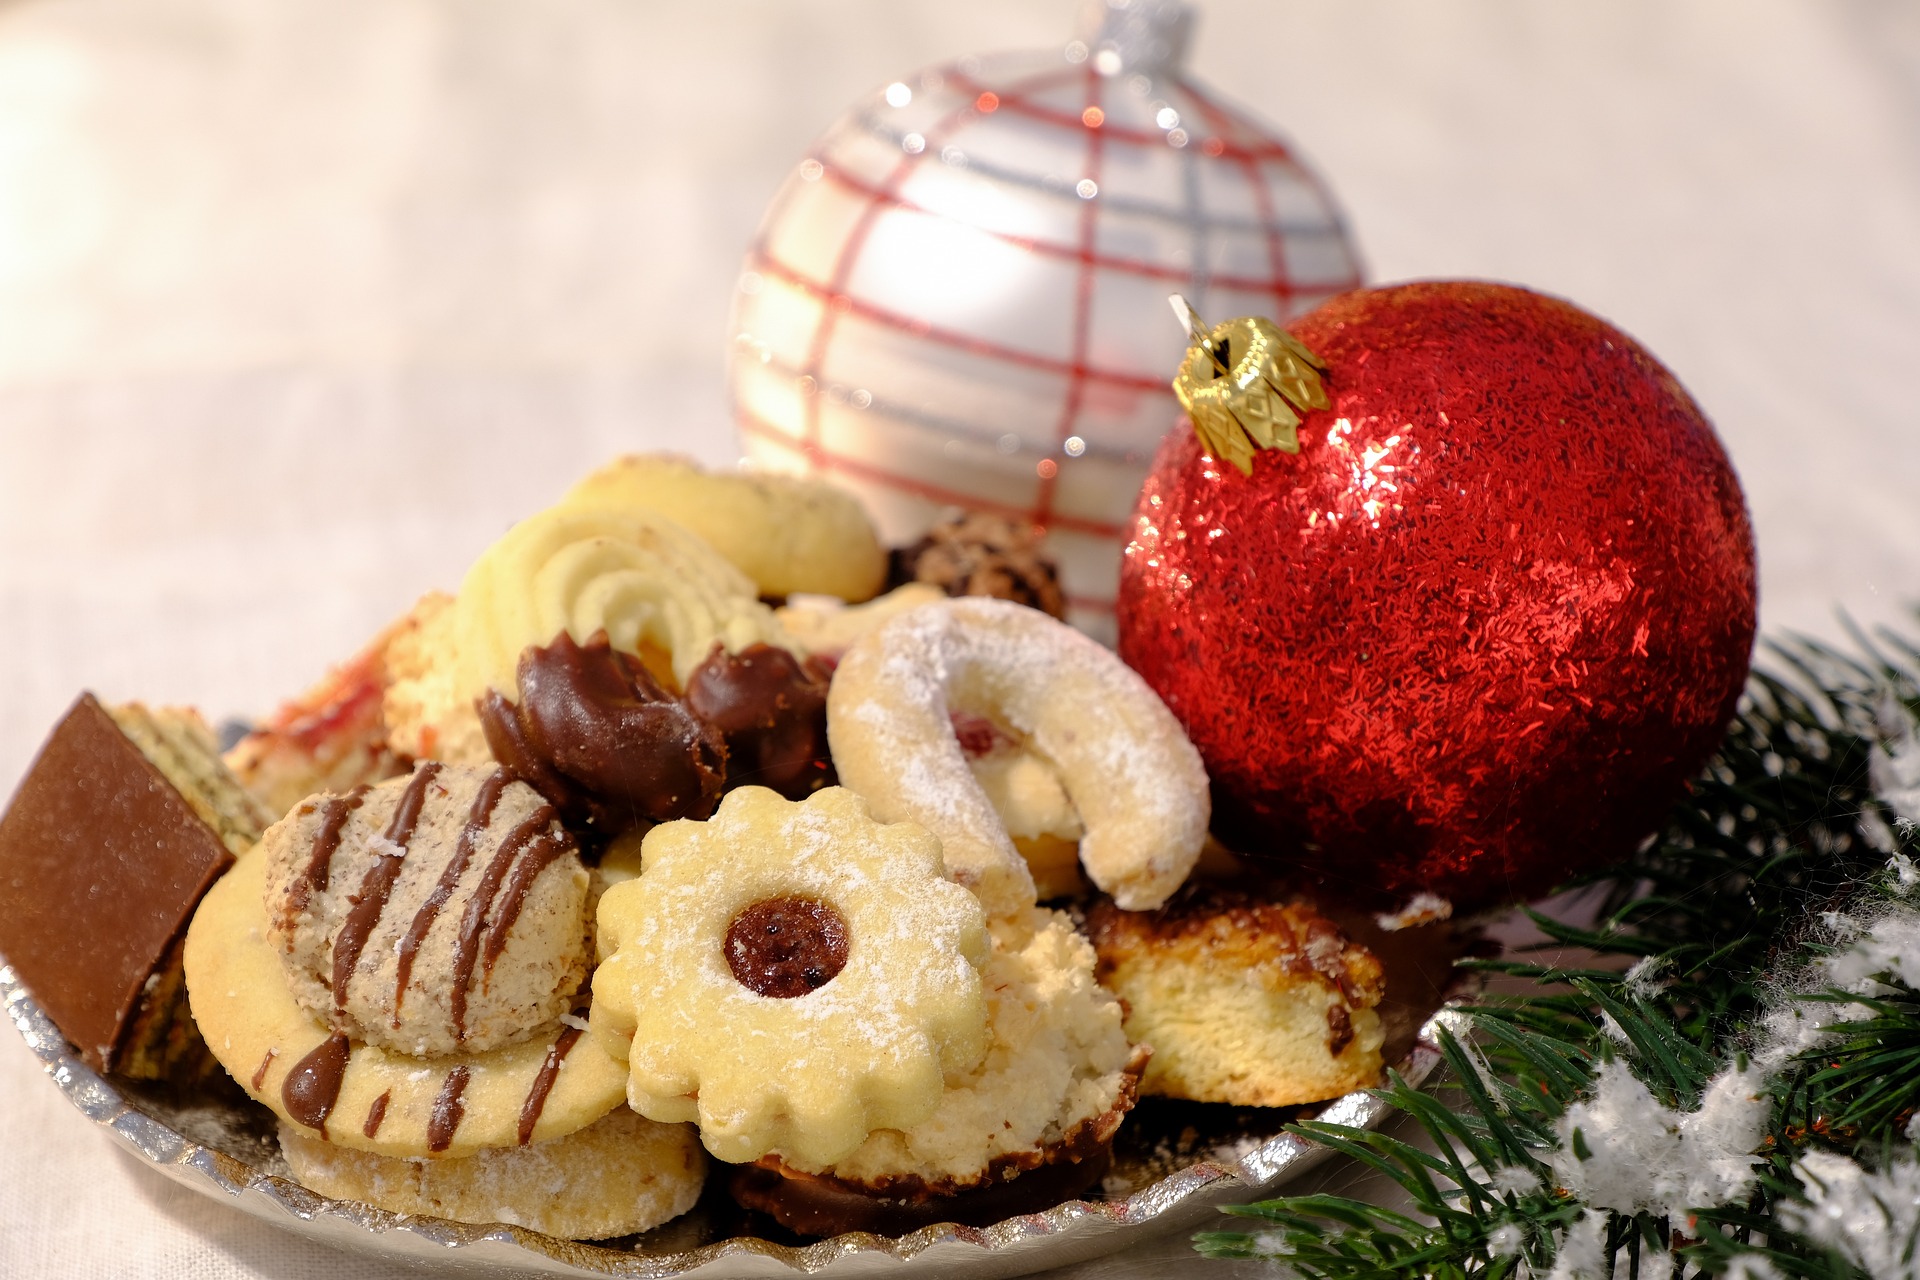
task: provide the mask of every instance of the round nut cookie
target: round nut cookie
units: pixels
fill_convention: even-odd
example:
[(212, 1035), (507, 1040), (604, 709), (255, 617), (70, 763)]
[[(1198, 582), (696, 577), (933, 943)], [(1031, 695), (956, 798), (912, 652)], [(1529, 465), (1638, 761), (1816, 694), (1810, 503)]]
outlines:
[(528, 1038), (568, 1013), (591, 965), (586, 909), (589, 878), (572, 839), (542, 795), (500, 769), (443, 765), (429, 760), (405, 778), (306, 800), (263, 835), (271, 941), (280, 952), (293, 995), (311, 1015), (354, 1040), (418, 1057), (489, 1049)]
[(656, 1121), (697, 1121), (707, 1150), (725, 1161), (748, 1162), (778, 1149), (828, 1164), (857, 1148), (875, 1129), (912, 1126), (934, 1112), (947, 1074), (972, 1070), (985, 1050), (987, 1013), (979, 969), (988, 949), (985, 920), (977, 899), (944, 877), (938, 842), (917, 826), (875, 823), (857, 795), (830, 787), (794, 804), (761, 787), (731, 791), (710, 821), (664, 823), (643, 839), (641, 876), (608, 888), (598, 909), (599, 945), (609, 957), (594, 976), (593, 1026), (610, 1043), (630, 1042), (628, 1101)]
[(647, 1231), (687, 1211), (699, 1199), (707, 1161), (691, 1126), (657, 1124), (621, 1107), (585, 1129), (525, 1147), (488, 1149), (455, 1159), (402, 1159), (343, 1148), (284, 1124), (280, 1130), (281, 1148), (296, 1179), (309, 1188), (331, 1198), (361, 1201), (395, 1213), (428, 1215), (470, 1223), (508, 1223), (566, 1239), (602, 1239)]
[(654, 511), (694, 531), (753, 582), (762, 596), (782, 597), (797, 593), (820, 594), (858, 603), (875, 595), (885, 583), (888, 559), (870, 518), (856, 497), (822, 480), (801, 476), (759, 472), (708, 472), (686, 457), (656, 454), (623, 456), (585, 477), (562, 500), (561, 506), (576, 509), (598, 506)]
[(286, 1120), (341, 1146), (390, 1156), (467, 1155), (482, 1148), (521, 1145), (574, 1132), (620, 1105), (626, 1082), (626, 1069), (602, 1047), (598, 1038), (561, 1022), (545, 1034), (492, 1050), (424, 1059), (353, 1042), (310, 1014), (295, 998), (270, 935), (266, 893), (268, 859), (258, 847), (241, 858), (204, 898), (186, 934), (184, 962), (192, 1014), (211, 1051), (248, 1094)]

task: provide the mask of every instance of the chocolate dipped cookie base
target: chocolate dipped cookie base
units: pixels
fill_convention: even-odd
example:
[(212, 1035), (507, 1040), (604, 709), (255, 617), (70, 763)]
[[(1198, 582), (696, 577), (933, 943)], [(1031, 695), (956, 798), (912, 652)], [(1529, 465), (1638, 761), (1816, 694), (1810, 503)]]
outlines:
[(825, 1177), (759, 1165), (737, 1166), (729, 1179), (728, 1191), (741, 1206), (768, 1215), (788, 1229), (805, 1236), (829, 1237), (852, 1231), (895, 1237), (939, 1222), (985, 1227), (1010, 1217), (1038, 1212), (1084, 1194), (1102, 1180), (1111, 1166), (1111, 1151), (1105, 1150), (1079, 1161), (1059, 1161), (966, 1190), (944, 1194), (884, 1194)]
[(930, 1180), (914, 1175), (899, 1175), (868, 1183), (792, 1169), (775, 1156), (735, 1168), (728, 1181), (729, 1194), (743, 1207), (770, 1216), (781, 1225), (803, 1235), (824, 1237), (854, 1231), (896, 1236), (939, 1222), (983, 1227), (1013, 1216), (1039, 1212), (1088, 1192), (1104, 1178), (1112, 1165), (1114, 1136), (1138, 1099), (1138, 1083), (1151, 1051), (1137, 1046), (1123, 1074), (1119, 1092), (1111, 1107), (1074, 1125), (1063, 1137), (1044, 1146), (995, 1157), (976, 1178)]

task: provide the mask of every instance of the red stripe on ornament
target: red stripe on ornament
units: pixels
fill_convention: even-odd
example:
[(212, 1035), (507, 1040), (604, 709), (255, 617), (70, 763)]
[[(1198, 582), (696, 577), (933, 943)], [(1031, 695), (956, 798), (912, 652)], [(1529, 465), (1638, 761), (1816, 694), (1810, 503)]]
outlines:
[(755, 254), (753, 269), (763, 271), (832, 304), (836, 301), (850, 314), (855, 314), (896, 331), (908, 333), (948, 347), (1026, 367), (1083, 378), (1088, 381), (1146, 391), (1168, 390), (1172, 379), (1157, 379), (1088, 366), (1076, 367), (1073, 362), (1013, 348), (941, 328), (834, 291), (760, 249)]
[[(935, 485), (911, 476), (883, 468), (849, 454), (838, 453), (819, 443), (810, 447), (781, 428), (742, 409), (737, 414), (738, 424), (743, 431), (805, 456), (819, 470), (834, 471), (941, 504), (979, 510), (1036, 523), (1031, 509), (983, 499), (977, 495)], [(1105, 538), (1119, 537), (1126, 526), (1055, 513), (1044, 527)]]
[[(818, 155), (813, 157), (822, 167), (823, 175), (853, 193), (910, 212), (957, 223), (959, 219), (873, 185)], [(1187, 282), (1193, 279), (1192, 269), (1135, 259), (1096, 253), (1091, 260), (1096, 267), (1142, 278)], [(1023, 237), (968, 222), (963, 225), (1023, 250), (1048, 258), (1082, 260), (1081, 251), (1075, 247)], [(1208, 286), (1252, 293), (1275, 293), (1277, 282), (1268, 278), (1244, 276), (1209, 275)], [(1346, 291), (1358, 285), (1351, 274), (1331, 281), (1300, 283), (1290, 279), (1284, 283), (1289, 297)], [(1338, 232), (1337, 221), (1328, 230)], [(1179, 221), (1169, 214), (1168, 222)]]
[[(1220, 153), (1239, 162), (1251, 189), (1261, 221), (1265, 224), (1270, 266), (1275, 280), (1259, 291), (1272, 293), (1283, 316), (1291, 300), (1305, 291), (1292, 281), (1287, 264), (1283, 237), (1276, 225), (1271, 191), (1257, 160), (1250, 156), (1236, 153), (1229, 146)], [(1175, 78), (1175, 88), (1190, 98), (1216, 130), (1249, 129), (1253, 127), (1241, 117), (1208, 97), (1183, 78)], [(1312, 172), (1289, 158), (1286, 168), (1310, 186), (1330, 213), (1335, 209), (1331, 195)], [(1357, 267), (1345, 280), (1322, 286), (1341, 293), (1361, 286), (1361, 281)]]
[[(810, 342), (802, 373), (818, 390), (823, 367), (836, 330), (838, 317), (847, 307), (846, 284), (859, 259), (860, 252), (880, 213), (888, 206), (877, 199), (870, 199), (838, 250), (824, 293), (826, 303)], [(921, 154), (938, 152), (940, 134), (977, 114), (970, 94), (965, 101), (951, 109), (926, 131), (926, 143)], [(803, 447), (809, 458), (819, 446), (821, 412), (818, 395), (804, 397), (803, 420)], [(889, 175), (884, 188), (892, 192), (919, 161), (920, 154), (904, 153)], [(1050, 73), (1021, 82), (1015, 89), (1043, 86), (1057, 81), (1059, 73)], [(761, 257), (765, 257), (764, 246), (755, 246)]]
[[(1084, 401), (1094, 282), (1096, 278), (1095, 251), (1099, 207), (1098, 184), (1102, 177), (1103, 137), (1101, 129), (1089, 127), (1084, 132), (1087, 147), (1082, 181), (1093, 184), (1093, 194), (1082, 199), (1076, 257), (1079, 263), (1076, 280), (1070, 362), (1073, 369), (1055, 433), (1055, 448), (1064, 452), (1064, 443), (1073, 433)], [(1033, 523), (1046, 525), (1051, 514), (1058, 481), (1059, 463), (1051, 457), (1038, 462), (1039, 488)], [(1089, 65), (1086, 72), (1083, 114), (1090, 117), (1100, 109), (1102, 78)]]
[[(1274, 212), (1272, 196), (1258, 162), (1249, 157), (1234, 157), (1249, 187), (1260, 220), (1266, 228), (1265, 235), (1270, 271), (1274, 282), (1270, 289), (1275, 298), (1277, 312), (1283, 317), (1293, 294), (1282, 240), (1274, 223)], [(1210, 101), (1181, 85), (1217, 133), (1223, 133), (1235, 127), (1235, 121)]]
[[(1118, 126), (1108, 119), (1098, 126), (1089, 126), (1081, 115), (1071, 114), (1045, 106), (1017, 93), (993, 91), (999, 95), (999, 109), (1033, 120), (1071, 129), (1086, 129), (1090, 132), (1105, 132), (1118, 139), (1145, 146), (1169, 146), (1164, 133)], [(1256, 139), (1252, 141), (1235, 141), (1220, 137), (1221, 150), (1215, 154), (1238, 160), (1248, 159), (1296, 164), (1290, 150), (1276, 141), (1261, 137), (1259, 131), (1245, 128), (1239, 121), (1229, 118), (1228, 122), (1239, 136)], [(957, 72), (949, 79), (974, 97), (988, 87)]]

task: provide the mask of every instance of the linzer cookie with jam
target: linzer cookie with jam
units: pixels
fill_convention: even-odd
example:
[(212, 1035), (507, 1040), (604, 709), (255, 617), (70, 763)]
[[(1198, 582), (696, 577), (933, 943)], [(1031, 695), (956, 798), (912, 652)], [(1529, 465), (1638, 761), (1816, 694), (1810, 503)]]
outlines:
[(917, 825), (876, 823), (859, 797), (841, 788), (825, 789), (796, 804), (760, 787), (730, 792), (711, 821), (665, 823), (645, 836), (640, 877), (610, 887), (599, 907), (600, 944), (607, 957), (595, 976), (592, 1026), (627, 1062), (630, 1105), (654, 1119), (696, 1121), (707, 1149), (721, 1159), (747, 1163), (777, 1151), (828, 1164), (849, 1155), (879, 1129), (913, 1127), (935, 1114), (946, 1079), (978, 1068), (988, 1043), (980, 967), (988, 946), (981, 903), (944, 876), (938, 841)]
[[(545, 1177), (575, 1149), (586, 1162), (542, 1216), (537, 1194), (520, 1201), (530, 1225), (568, 1235), (602, 1222), (621, 1193), (616, 1179), (590, 1166), (606, 1135), (550, 1146), (595, 1124), (621, 1104), (626, 1074), (571, 1013), (591, 962), (586, 871), (554, 808), (531, 788), (496, 769), (423, 763), (408, 777), (301, 802), (208, 894), (188, 933), (185, 964), (195, 1017), (219, 1060), (250, 1095), (275, 1111), (286, 1125), (290, 1162), (365, 1189), (393, 1188), (389, 1209), (415, 1212), (423, 1194), (450, 1213), (466, 1202), (461, 1187), (487, 1185), (516, 1167)], [(701, 1181), (698, 1158), (682, 1155), (676, 1194), (628, 1199), (609, 1235), (647, 1229), (692, 1204)], [(365, 1153), (370, 1159), (344, 1164), (314, 1157), (313, 1141)], [(649, 1149), (695, 1145), (691, 1130), (643, 1135)], [(483, 1154), (485, 1165), (404, 1171), (407, 1160), (459, 1161)]]
[(222, 766), (211, 733), (196, 714), (131, 705), (110, 709), (84, 693), (54, 730), (0, 820), (0, 953), (91, 1067), (140, 1078), (193, 1079), (210, 1065), (186, 1009), (179, 954), (185, 924), (210, 884), (271, 820)]

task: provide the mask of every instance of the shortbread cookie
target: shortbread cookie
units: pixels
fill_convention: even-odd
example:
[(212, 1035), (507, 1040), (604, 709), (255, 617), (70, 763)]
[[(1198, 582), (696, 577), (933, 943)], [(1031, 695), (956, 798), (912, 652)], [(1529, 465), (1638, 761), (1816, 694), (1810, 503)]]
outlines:
[(944, 593), (933, 584), (910, 582), (864, 603), (851, 606), (834, 597), (819, 595), (792, 596), (776, 612), (784, 628), (810, 653), (835, 660), (860, 638), (899, 614), (945, 598)]
[(1161, 910), (1137, 914), (1103, 901), (1089, 912), (1087, 927), (1098, 951), (1100, 978), (1127, 1004), (1127, 1034), (1155, 1050), (1142, 1083), (1143, 1093), (1244, 1106), (1282, 1106), (1323, 1100), (1379, 1083), (1383, 1028), (1376, 1009), (1386, 990), (1380, 961), (1305, 902), (1276, 902), (1196, 883)]
[(342, 1146), (393, 1156), (467, 1155), (481, 1148), (521, 1145), (574, 1132), (619, 1106), (626, 1082), (626, 1069), (578, 1026), (552, 1022), (541, 1035), (482, 1053), (462, 1053), (427, 1059), (355, 1042), (300, 1006), (288, 984), (280, 952), (270, 941), (266, 855), (258, 849), (245, 856), (207, 893), (188, 931), (183, 962), (193, 1015), (215, 1056), (248, 1094), (284, 1119)]
[(364, 1202), (395, 1213), (425, 1215), (472, 1223), (508, 1223), (566, 1239), (601, 1239), (647, 1231), (687, 1211), (699, 1197), (707, 1161), (691, 1126), (658, 1124), (619, 1107), (604, 1118), (573, 1133), (526, 1146), (484, 1149), (462, 1158), (401, 1159), (342, 1147), (283, 1124), (280, 1131), (281, 1148), (295, 1177), (307, 1187), (331, 1198)]
[(1086, 830), (1053, 765), (986, 719), (957, 712), (951, 717), (956, 735), (973, 774), (1027, 866), (1042, 901), (1080, 895), (1087, 889), (1079, 863), (1079, 844)]
[(1036, 887), (998, 814), (972, 772), (950, 721), (955, 710), (985, 718), (1052, 765), (1086, 830), (1079, 847), (1080, 861), (1095, 884), (1132, 909), (1163, 903), (1185, 879), (1205, 840), (1209, 814), (1208, 780), (1198, 754), (1156, 694), (1108, 649), (1040, 612), (997, 599), (942, 600), (902, 615), (863, 637), (841, 658), (829, 695), (829, 737), (842, 783), (863, 796), (883, 820), (918, 822), (939, 836), (950, 872), (980, 895), (992, 914), (1007, 915), (1033, 906)]
[(979, 970), (988, 946), (978, 901), (943, 877), (938, 842), (918, 827), (875, 823), (858, 797), (840, 788), (825, 789), (796, 805), (763, 788), (730, 792), (710, 823), (666, 823), (644, 837), (642, 875), (608, 889), (599, 910), (600, 947), (609, 957), (594, 976), (593, 1026), (610, 1043), (630, 1042), (628, 1100), (637, 1111), (659, 1121), (697, 1121), (707, 1150), (724, 1160), (745, 1163), (776, 1149), (825, 1165), (848, 1155), (876, 1129), (917, 1125), (937, 1107), (946, 1075), (975, 1068), (984, 1052), (987, 1011)]
[(979, 1188), (1049, 1165), (1101, 1158), (1108, 1151), (1112, 1135), (1131, 1106), (1145, 1054), (1128, 1043), (1120, 1003), (1094, 981), (1094, 951), (1062, 913), (1034, 909), (992, 924), (993, 946), (982, 974), (988, 994), (990, 1046), (980, 1066), (949, 1083), (932, 1115), (918, 1124), (874, 1132), (859, 1148), (835, 1162), (818, 1162), (784, 1149), (766, 1165), (878, 1196), (919, 1201)]
[(874, 596), (883, 586), (888, 561), (869, 516), (854, 496), (818, 478), (759, 472), (710, 472), (685, 457), (657, 454), (622, 456), (581, 480), (562, 500), (561, 506), (577, 509), (599, 506), (654, 511), (693, 531), (755, 583), (760, 595), (780, 598), (797, 593), (823, 594), (856, 603)]

